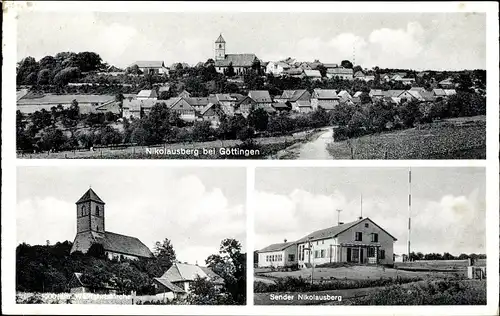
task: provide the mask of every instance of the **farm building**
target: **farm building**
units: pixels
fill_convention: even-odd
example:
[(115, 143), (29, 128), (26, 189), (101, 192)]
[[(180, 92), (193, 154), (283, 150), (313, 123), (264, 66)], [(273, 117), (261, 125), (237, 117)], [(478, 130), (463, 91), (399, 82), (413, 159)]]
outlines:
[(172, 266), (159, 278), (154, 278), (154, 284), (157, 293), (165, 293), (170, 294), (171, 298), (184, 296), (190, 292), (190, 285), (197, 277), (201, 278), (205, 278), (215, 284), (216, 288), (221, 288), (224, 284), (224, 280), (209, 268), (180, 262), (174, 262)]
[[(296, 241), (289, 243), (273, 244), (259, 251), (258, 267), (273, 266), (282, 266), (297, 263), (299, 268), (303, 268), (323, 264), (337, 262), (344, 262), (366, 264), (393, 264), (393, 247), (394, 243), (397, 239), (375, 223), (370, 218), (361, 218), (355, 221), (347, 223), (339, 223), (339, 225), (319, 230), (307, 235)], [(296, 254), (292, 257), (295, 261), (288, 262), (284, 260), (291, 260), (290, 254)], [(268, 255), (277, 256), (269, 259)]]
[(125, 258), (129, 259), (150, 258), (154, 256), (148, 247), (143, 244), (139, 239), (130, 236), (113, 233), (105, 230), (105, 204), (91, 188), (76, 202), (77, 216), (77, 233), (72, 246), (71, 253), (78, 251), (85, 253), (89, 250), (92, 244), (102, 244), (106, 255), (110, 259), (120, 259)]
[(279, 243), (270, 245), (258, 251), (258, 267), (284, 267), (293, 265), (297, 263), (297, 247), (295, 242), (287, 242), (285, 238), (284, 243)]
[(339, 98), (335, 90), (323, 89), (314, 89), (311, 99), (311, 104), (314, 111), (318, 108), (322, 108), (328, 111), (333, 110), (335, 106), (339, 104)]

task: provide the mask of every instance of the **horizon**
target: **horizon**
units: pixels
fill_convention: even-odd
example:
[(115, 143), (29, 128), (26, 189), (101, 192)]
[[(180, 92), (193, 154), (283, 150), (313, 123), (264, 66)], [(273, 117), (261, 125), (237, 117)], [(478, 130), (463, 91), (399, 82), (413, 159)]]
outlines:
[[(362, 209), (363, 218), (367, 217), (396, 238), (394, 245), (394, 254), (407, 254), (408, 197), (408, 168), (394, 168), (353, 167), (319, 168), (297, 168), (294, 173), (276, 168), (256, 169), (255, 202), (255, 250), (259, 250), (271, 244), (280, 243), (285, 239), (295, 241), (315, 231), (330, 227), (337, 226), (337, 214), (334, 210), (341, 209), (340, 221), (346, 223), (357, 220)], [(412, 210), (411, 251), (426, 253), (449, 253), (454, 255), (486, 252), (485, 218), (485, 173), (483, 168), (450, 168), (420, 167), (411, 169), (412, 175)]]
[[(317, 59), (324, 63), (338, 63), (345, 59), (368, 69), (375, 67), (397, 69), (452, 71), (486, 69), (486, 32), (485, 14), (479, 13), (272, 13), (140, 13), (84, 12), (80, 14), (53, 12), (30, 12), (20, 14), (18, 20), (18, 56), (31, 56), (38, 60), (45, 56), (65, 51), (91, 51), (99, 54), (104, 62), (122, 69), (139, 60), (162, 60), (166, 66), (179, 62), (185, 62), (192, 66), (214, 57), (213, 49), (215, 40), (221, 33), (226, 41), (226, 53), (254, 53), (261, 61), (276, 61), (291, 57), (299, 61), (313, 61)], [(46, 24), (48, 17), (54, 23)], [(40, 30), (35, 35), (33, 29)]]
[[(16, 225), (17, 229), (17, 244), (46, 245), (46, 239), (52, 245), (66, 240), (73, 242), (76, 235), (76, 209), (75, 202), (91, 187), (105, 203), (106, 231), (138, 238), (144, 244), (153, 252), (156, 240), (162, 242), (166, 237), (170, 240), (176, 253), (177, 260), (184, 262), (204, 264), (209, 255), (218, 254), (221, 241), (226, 238), (233, 238), (239, 241), (242, 246), (242, 252), (246, 252), (245, 181), (246, 174), (244, 168), (209, 168), (105, 167), (23, 167), (18, 169)], [(220, 224), (227, 228), (223, 231), (214, 226)], [(230, 182), (230, 178), (243, 184), (239, 185)], [(213, 221), (217, 216), (217, 224)], [(108, 179), (113, 179), (111, 185)]]

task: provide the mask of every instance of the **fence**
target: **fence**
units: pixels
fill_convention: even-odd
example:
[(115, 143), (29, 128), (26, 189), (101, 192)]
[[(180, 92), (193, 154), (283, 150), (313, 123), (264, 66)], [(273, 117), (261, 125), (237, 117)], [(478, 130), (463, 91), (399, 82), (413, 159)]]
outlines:
[(20, 303), (24, 302), (35, 295), (39, 295), (44, 304), (56, 304), (58, 303), (63, 304), (67, 303), (76, 304), (112, 304), (127, 305), (136, 304), (137, 302), (154, 301), (163, 301), (170, 300), (174, 297), (169, 293), (153, 295), (136, 296), (130, 295), (108, 294), (84, 293), (31, 293), (21, 292), (16, 294), (17, 299)]

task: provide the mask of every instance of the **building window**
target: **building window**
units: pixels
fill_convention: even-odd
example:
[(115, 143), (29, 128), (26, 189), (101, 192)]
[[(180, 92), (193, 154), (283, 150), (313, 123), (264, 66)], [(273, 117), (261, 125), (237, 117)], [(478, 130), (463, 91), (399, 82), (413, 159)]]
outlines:
[(319, 258), (320, 253), (319, 252), (317, 249), (314, 254), (314, 258)]
[(374, 242), (378, 242), (378, 234), (376, 233), (372, 233), (371, 236), (371, 241)]
[(366, 222), (364, 226), (366, 227), (364, 228), (366, 228), (370, 227), (369, 226), (368, 222), (367, 224)]
[(222, 46), (223, 45), (219, 44), (219, 48), (222, 48)]
[(324, 244), (324, 240), (323, 239), (322, 244)]
[(295, 255), (293, 254), (289, 254), (288, 257), (288, 261), (295, 261)]
[(385, 250), (380, 250), (380, 259), (385, 259)]
[(95, 214), (96, 216), (100, 216), (99, 206), (96, 206), (95, 210)]
[(362, 241), (362, 232), (356, 232), (355, 235), (355, 241)]
[(321, 258), (325, 258), (325, 250), (321, 250)]
[(374, 257), (375, 255), (375, 250), (374, 252), (375, 248), (373, 247), (369, 247), (368, 250), (368, 257)]

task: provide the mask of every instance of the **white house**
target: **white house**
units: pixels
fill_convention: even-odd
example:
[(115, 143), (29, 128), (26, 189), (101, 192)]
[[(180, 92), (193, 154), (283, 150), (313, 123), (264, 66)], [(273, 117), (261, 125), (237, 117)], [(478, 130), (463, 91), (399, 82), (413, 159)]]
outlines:
[(335, 106), (339, 104), (339, 98), (335, 90), (325, 89), (314, 89), (311, 99), (311, 105), (314, 111), (319, 107), (320, 107), (328, 111), (333, 110)]
[(156, 100), (158, 96), (157, 95), (156, 90), (142, 90), (137, 94), (136, 98), (139, 100), (148, 99), (152, 99)]
[(285, 267), (297, 264), (297, 248), (295, 242), (287, 242), (286, 239), (283, 243), (279, 243), (270, 245), (258, 251), (258, 267)]
[(337, 67), (339, 68), (331, 68), (327, 69), (327, 73), (326, 74), (329, 79), (336, 78), (334, 79), (352, 80), (354, 79), (353, 74), (353, 69), (347, 68)]
[(154, 278), (154, 286), (157, 293), (164, 293), (169, 294), (169, 298), (182, 297), (191, 292), (190, 284), (197, 278), (204, 278), (212, 282), (217, 289), (223, 286), (224, 282), (222, 278), (207, 267), (178, 262), (174, 262), (172, 266), (159, 278)]
[(145, 74), (168, 74), (168, 68), (165, 66), (163, 61), (138, 61), (128, 66), (131, 67), (137, 65), (139, 69), (140, 70)]
[(337, 262), (347, 262), (364, 264), (368, 263), (373, 264), (393, 264), (393, 247), (394, 243), (397, 239), (371, 220), (368, 218), (361, 218), (353, 222), (346, 223), (316, 231), (296, 241), (299, 267), (306, 267), (315, 266), (321, 264)]
[(266, 67), (266, 73), (276, 75), (280, 75), (284, 72), (292, 68), (291, 67), (288, 63), (282, 62), (283, 61), (273, 62), (272, 61), (268, 63)]

